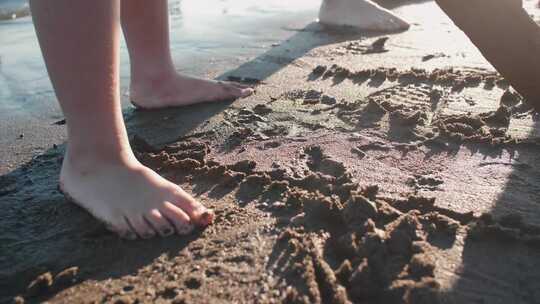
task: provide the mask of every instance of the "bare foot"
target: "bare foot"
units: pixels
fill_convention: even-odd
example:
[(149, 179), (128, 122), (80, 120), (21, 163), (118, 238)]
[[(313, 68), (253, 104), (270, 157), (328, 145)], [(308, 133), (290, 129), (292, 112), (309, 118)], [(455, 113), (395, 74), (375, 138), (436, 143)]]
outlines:
[(141, 79), (132, 79), (130, 90), (130, 97), (132, 102), (136, 107), (144, 109), (151, 109), (184, 106), (198, 103), (230, 100), (249, 96), (253, 93), (253, 89), (249, 87), (240, 84), (220, 81), (206, 80), (187, 76), (174, 72), (169, 72), (149, 77), (141, 77)]
[(112, 231), (127, 239), (144, 238), (150, 238), (156, 235), (166, 236), (176, 232), (182, 235), (191, 233), (196, 226), (206, 226), (212, 223), (214, 215), (212, 211), (206, 208), (175, 184), (166, 180), (150, 169), (142, 165), (133, 157), (120, 161), (105, 161), (101, 159), (93, 159), (92, 155), (84, 159), (80, 158), (75, 161), (66, 153), (60, 177), (60, 187), (67, 197), (90, 212), (96, 218), (105, 222)]
[(392, 32), (406, 30), (409, 28), (409, 24), (405, 21), (390, 11), (369, 0), (323, 0), (319, 14), (319, 22), (326, 25), (343, 26), (350, 26), (362, 30), (384, 32)]

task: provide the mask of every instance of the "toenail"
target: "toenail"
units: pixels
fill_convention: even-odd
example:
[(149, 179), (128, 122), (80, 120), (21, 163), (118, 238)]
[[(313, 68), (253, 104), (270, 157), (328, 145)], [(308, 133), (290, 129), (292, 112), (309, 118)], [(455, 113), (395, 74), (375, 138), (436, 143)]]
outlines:
[(205, 212), (201, 214), (201, 221), (204, 225), (208, 225), (212, 223), (213, 221), (214, 216), (214, 212), (211, 210), (207, 211), (205, 211)]
[(178, 226), (178, 233), (181, 235), (185, 235), (189, 234), (194, 230), (194, 226), (191, 224), (183, 224)]
[(174, 233), (174, 230), (170, 228), (166, 228), (162, 230), (163, 237), (164, 236), (168, 236)]

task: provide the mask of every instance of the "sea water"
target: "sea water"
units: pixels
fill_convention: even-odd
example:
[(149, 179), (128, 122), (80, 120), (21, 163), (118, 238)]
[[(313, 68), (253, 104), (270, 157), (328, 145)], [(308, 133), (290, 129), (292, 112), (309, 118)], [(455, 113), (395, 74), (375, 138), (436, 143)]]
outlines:
[[(293, 1), (271, 0), (260, 1), (256, 0), (169, 0), (171, 48), (177, 69), (183, 72), (203, 77), (214, 77), (239, 65), (244, 61), (263, 53), (279, 42), (293, 35), (296, 27), (301, 27), (316, 19), (321, 0), (297, 0)], [(0, 120), (8, 115), (12, 117), (18, 113), (24, 116), (32, 115), (44, 119), (52, 119), (61, 115), (43, 61), (32, 22), (27, 1), (23, 0), (0, 0), (0, 78)], [(121, 49), (121, 74), (122, 92), (126, 92), (129, 81), (129, 63), (125, 44), (122, 40)], [(124, 95), (124, 107), (128, 104)]]
[(28, 2), (25, 0), (0, 0), (0, 20), (20, 18), (21, 17), (28, 16), (30, 12)]

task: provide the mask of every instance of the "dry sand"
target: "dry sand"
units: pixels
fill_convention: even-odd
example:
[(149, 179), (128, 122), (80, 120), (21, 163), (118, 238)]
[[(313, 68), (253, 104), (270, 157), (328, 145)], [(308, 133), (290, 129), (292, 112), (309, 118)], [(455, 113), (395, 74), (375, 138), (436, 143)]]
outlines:
[[(438, 29), (429, 25), (414, 25), (410, 32), (389, 36), (383, 47), (379, 36), (349, 35), (323, 31), (313, 23), (272, 50), (222, 77), (256, 84), (256, 95), (232, 103), (195, 106), (183, 109), (133, 113), (129, 118), (134, 147), (141, 161), (177, 183), (217, 211), (217, 223), (192, 236), (130, 242), (117, 239), (83, 211), (65, 201), (55, 187), (63, 147), (55, 148), (0, 179), (0, 194), (7, 231), (2, 234), (8, 255), (2, 262), (0, 289), (7, 302), (17, 295), (16, 301), (63, 303), (134, 303), (138, 302), (193, 303), (540, 303), (540, 147), (537, 136), (536, 116), (527, 105), (470, 45), (465, 49), (450, 45), (442, 53), (424, 38)], [(440, 26), (441, 33), (462, 37), (449, 22)]]

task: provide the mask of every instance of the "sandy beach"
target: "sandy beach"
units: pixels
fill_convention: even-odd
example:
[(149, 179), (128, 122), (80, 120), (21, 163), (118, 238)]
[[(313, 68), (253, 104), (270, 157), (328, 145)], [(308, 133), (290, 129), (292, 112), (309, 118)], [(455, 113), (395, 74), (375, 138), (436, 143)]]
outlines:
[[(29, 59), (20, 68), (41, 72), (17, 74), (16, 46), (0, 46), (2, 59), (0, 89), (0, 104), (5, 110), (0, 116), (0, 208), (0, 303), (280, 303), (540, 303), (540, 149), (538, 117), (432, 1), (395, 1), (385, 5), (413, 24), (408, 32), (384, 35), (327, 29), (315, 22), (318, 5), (305, 5), (284, 15), (278, 5), (258, 19), (263, 25), (245, 35), (243, 29), (256, 22), (252, 17), (230, 21), (228, 39), (220, 56), (218, 38), (179, 35), (192, 29), (189, 10), (178, 14), (177, 24), (187, 22), (175, 32), (177, 61), (188, 73), (245, 83), (256, 87), (255, 95), (240, 100), (155, 111), (135, 111), (125, 99), (125, 115), (132, 144), (140, 161), (176, 183), (216, 211), (216, 223), (190, 236), (138, 241), (120, 240), (84, 211), (65, 200), (56, 187), (65, 141), (65, 126), (36, 54), (35, 45), (25, 48)], [(23, 23), (31, 27), (30, 18), (0, 23), (4, 33), (26, 32), (13, 24)], [(535, 20), (540, 20), (534, 0), (523, 3)], [(35, 75), (16, 91), (13, 79)], [(215, 24), (227, 23), (224, 16), (214, 19)], [(123, 61), (123, 84), (127, 78)], [(192, 43), (182, 47), (182, 38)], [(260, 6), (247, 12), (264, 11)]]

